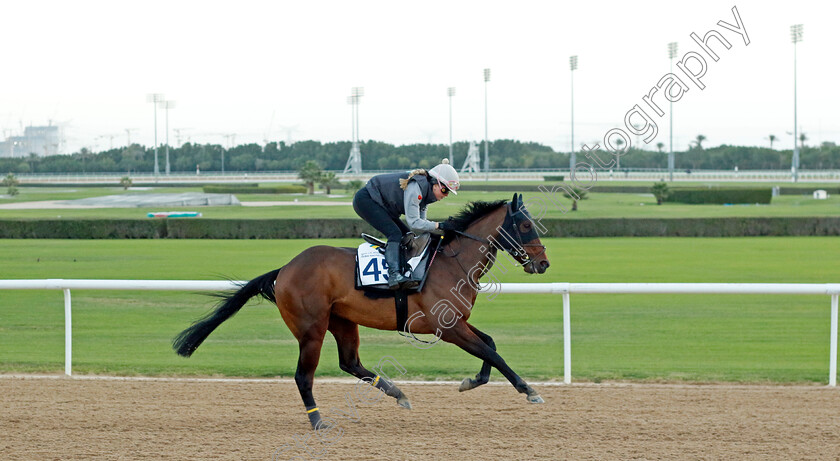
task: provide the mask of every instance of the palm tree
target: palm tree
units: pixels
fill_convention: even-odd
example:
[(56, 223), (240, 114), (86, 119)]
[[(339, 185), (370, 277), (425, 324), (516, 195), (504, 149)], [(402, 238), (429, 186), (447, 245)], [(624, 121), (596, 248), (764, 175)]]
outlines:
[(667, 184), (664, 182), (660, 182), (654, 184), (651, 188), (651, 192), (655, 197), (657, 201), (657, 205), (661, 205), (663, 201), (667, 198), (669, 194), (669, 190)]
[(660, 142), (659, 141), (656, 145), (657, 148), (659, 153), (662, 153), (662, 151), (664, 147), (664, 143)]
[(7, 187), (7, 195), (14, 196), (18, 194), (18, 190), (16, 186), (20, 183), (13, 173), (9, 172), (3, 180), (2, 183), (3, 186)]
[(770, 134), (768, 138), (770, 142), (770, 149), (774, 148), (773, 147), (773, 145), (774, 141), (778, 138), (774, 135), (772, 134)]
[(577, 200), (584, 200), (588, 198), (587, 194), (587, 190), (578, 188), (573, 186), (571, 188), (571, 193), (565, 186), (563, 189), (563, 195), (568, 198), (572, 200), (572, 211), (577, 211)]
[(339, 180), (336, 178), (336, 174), (333, 172), (327, 172), (322, 174), (318, 180), (319, 185), (325, 189), (327, 195), (331, 195), (331, 188), (339, 186), (340, 184)]
[(319, 181), (322, 175), (322, 171), (320, 166), (316, 161), (308, 160), (299, 171), (299, 178), (303, 180), (308, 189), (308, 195), (314, 195), (314, 184)]
[(809, 140), (804, 132), (802, 133), (801, 133), (799, 137), (800, 143), (800, 149), (804, 149), (805, 145), (804, 144), (806, 140)]
[(695, 144), (697, 148), (701, 150), (703, 149), (702, 144), (707, 138), (703, 135), (702, 134), (698, 134), (695, 140)]

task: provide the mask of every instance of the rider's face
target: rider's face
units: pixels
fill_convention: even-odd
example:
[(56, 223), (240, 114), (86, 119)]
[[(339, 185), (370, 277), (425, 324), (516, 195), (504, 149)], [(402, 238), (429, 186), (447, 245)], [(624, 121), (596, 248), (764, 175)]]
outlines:
[(433, 192), (435, 196), (438, 201), (448, 196), (449, 192), (445, 187), (438, 183), (433, 186)]

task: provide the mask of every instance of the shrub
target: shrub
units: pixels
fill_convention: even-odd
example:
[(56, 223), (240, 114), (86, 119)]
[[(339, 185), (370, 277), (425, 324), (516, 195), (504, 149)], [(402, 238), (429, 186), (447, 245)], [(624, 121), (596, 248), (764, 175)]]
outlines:
[(353, 180), (346, 183), (345, 184), (345, 191), (350, 192), (354, 192), (362, 188), (365, 184), (363, 181), (359, 180)]
[(562, 175), (557, 175), (549, 176), (551, 175), (547, 175), (543, 177), (544, 181), (560, 181), (560, 182), (564, 181), (564, 176)]

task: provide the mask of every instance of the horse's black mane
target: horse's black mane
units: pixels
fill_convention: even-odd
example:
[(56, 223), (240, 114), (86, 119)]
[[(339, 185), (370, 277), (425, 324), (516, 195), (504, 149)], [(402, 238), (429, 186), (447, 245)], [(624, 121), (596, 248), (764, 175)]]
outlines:
[(449, 219), (450, 221), (457, 230), (464, 231), (473, 222), (495, 210), (507, 202), (504, 200), (491, 201), (493, 202), (478, 201), (470, 202), (456, 215)]
[[(461, 231), (465, 231), (468, 226), (475, 221), (498, 209), (501, 206), (507, 203), (505, 199), (490, 202), (480, 201), (469, 202), (460, 212), (449, 219), (455, 229)], [(442, 243), (447, 244), (453, 239), (455, 235), (448, 232)]]

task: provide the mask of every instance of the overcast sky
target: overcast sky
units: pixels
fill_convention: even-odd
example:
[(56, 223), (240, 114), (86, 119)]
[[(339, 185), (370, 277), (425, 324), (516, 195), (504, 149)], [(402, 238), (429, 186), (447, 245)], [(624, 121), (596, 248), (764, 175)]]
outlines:
[[(492, 70), (488, 89), (489, 137), (539, 142), (566, 152), (570, 147), (571, 113), (569, 55), (579, 55), (579, 67), (574, 76), (575, 144), (599, 142), (610, 128), (624, 126), (624, 114), (637, 103), (648, 109), (660, 131), (646, 148), (654, 149), (657, 142), (668, 144), (668, 109), (663, 117), (656, 116), (641, 100), (669, 70), (667, 42), (679, 42), (678, 60), (688, 51), (702, 52), (688, 35), (717, 29), (732, 45), (729, 51), (713, 41), (719, 62), (709, 60), (702, 91), (681, 74), (691, 89), (674, 105), (674, 149), (683, 151), (698, 134), (706, 135), (708, 144), (767, 145), (770, 133), (778, 137), (777, 149), (792, 147), (794, 74), (790, 24), (804, 23), (804, 39), (798, 46), (798, 120), (811, 142), (840, 141), (838, 38), (839, 1), (641, 1), (637, 2), (485, 1), (281, 1), (193, 2), (169, 1), (5, 1), (0, 36), (4, 56), (0, 83), (0, 128), (18, 134), (21, 125), (59, 123), (65, 126), (68, 153), (84, 146), (107, 149), (112, 134), (114, 146), (126, 144), (126, 129), (131, 129), (131, 141), (153, 145), (153, 105), (145, 101), (148, 93), (160, 92), (178, 104), (169, 114), (169, 127), (182, 129), (182, 141), (224, 143), (223, 134), (236, 134), (236, 143), (291, 139), (350, 140), (352, 111), (346, 100), (353, 86), (365, 87), (360, 107), (360, 138), (401, 144), (449, 141), (448, 86), (457, 88), (453, 101), (453, 140), (481, 140), (484, 136), (484, 67)], [(716, 24), (721, 20), (736, 25), (731, 7), (736, 5), (750, 42)], [(158, 111), (158, 137), (165, 139), (163, 110)]]

